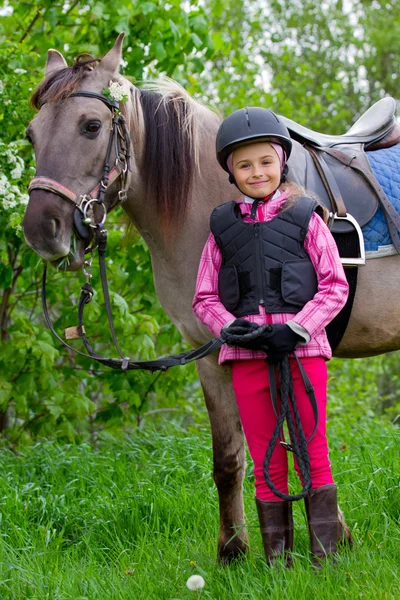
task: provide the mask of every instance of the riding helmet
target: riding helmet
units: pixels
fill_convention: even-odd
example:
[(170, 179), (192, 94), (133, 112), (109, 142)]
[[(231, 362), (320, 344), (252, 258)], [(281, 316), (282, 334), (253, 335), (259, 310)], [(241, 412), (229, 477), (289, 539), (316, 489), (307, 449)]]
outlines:
[(227, 160), (229, 156), (236, 147), (243, 145), (244, 142), (248, 142), (265, 139), (282, 145), (286, 153), (287, 160), (290, 155), (292, 147), (292, 143), (288, 129), (275, 113), (268, 109), (257, 107), (248, 107), (238, 110), (229, 115), (221, 124), (218, 131), (216, 141), (216, 150), (218, 162), (225, 171), (229, 172), (227, 165)]

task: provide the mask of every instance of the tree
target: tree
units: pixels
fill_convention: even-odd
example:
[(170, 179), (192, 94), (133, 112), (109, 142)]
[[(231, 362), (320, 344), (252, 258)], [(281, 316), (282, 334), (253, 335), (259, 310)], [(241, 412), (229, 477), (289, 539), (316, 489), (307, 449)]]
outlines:
[[(81, 51), (102, 57), (121, 30), (126, 31), (123, 72), (137, 81), (165, 74), (176, 78), (203, 100), (226, 112), (245, 105), (263, 105), (321, 131), (339, 133), (349, 127), (357, 116), (386, 93), (397, 94), (400, 59), (400, 18), (396, 0), (352, 1), (329, 0), (323, 2), (288, 0), (208, 0), (186, 3), (130, 0), (71, 0), (67, 3), (33, 0), (29, 4), (12, 0), (0, 2), (0, 287), (2, 294), (0, 306), (0, 431), (4, 430), (6, 413), (9, 417), (8, 436), (15, 440), (30, 436), (59, 435), (72, 439), (88, 426), (94, 431), (100, 427), (119, 427), (140, 416), (148, 407), (171, 408), (178, 402), (189, 406), (199, 392), (193, 366), (156, 376), (143, 372), (116, 373), (97, 368), (90, 360), (76, 359), (60, 348), (43, 325), (39, 300), (41, 261), (25, 246), (20, 225), (27, 197), (27, 184), (34, 171), (32, 152), (23, 132), (34, 114), (28, 99), (42, 77), (48, 46), (62, 51), (70, 64)], [(154, 294), (148, 251), (136, 233), (121, 244), (125, 229), (120, 214), (115, 214), (109, 244), (113, 262), (109, 274), (113, 305), (117, 317), (117, 332), (123, 347), (144, 358), (175, 352), (182, 350), (181, 336), (166, 318)], [(72, 307), (80, 290), (77, 276), (53, 272), (50, 277), (49, 298), (58, 331), (77, 322)], [(100, 351), (108, 346), (107, 320), (101, 302), (96, 298), (88, 309), (87, 324)], [(385, 411), (394, 391), (383, 390)], [(94, 269), (94, 285), (98, 288), (98, 272)], [(391, 373), (398, 359), (390, 357)]]

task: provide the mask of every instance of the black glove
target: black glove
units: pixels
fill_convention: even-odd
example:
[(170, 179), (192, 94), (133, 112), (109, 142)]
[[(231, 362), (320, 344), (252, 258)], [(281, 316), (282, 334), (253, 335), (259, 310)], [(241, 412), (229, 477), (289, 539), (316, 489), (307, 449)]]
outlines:
[(286, 324), (272, 324), (270, 327), (270, 332), (265, 332), (261, 337), (263, 349), (267, 352), (267, 362), (277, 362), (289, 353), (294, 352), (296, 345), (303, 339), (297, 334)]
[(226, 345), (233, 347), (240, 347), (248, 349), (260, 349), (263, 344), (262, 336), (249, 340), (243, 338), (249, 334), (254, 333), (260, 326), (245, 319), (238, 318), (228, 326), (223, 328), (221, 332), (221, 337), (226, 340)]

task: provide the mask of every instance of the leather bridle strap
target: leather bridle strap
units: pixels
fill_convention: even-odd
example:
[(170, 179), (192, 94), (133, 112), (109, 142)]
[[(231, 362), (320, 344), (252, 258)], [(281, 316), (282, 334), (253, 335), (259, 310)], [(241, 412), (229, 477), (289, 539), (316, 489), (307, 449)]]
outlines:
[[(55, 193), (65, 199), (70, 201), (79, 206), (81, 197), (65, 186), (50, 178), (42, 176), (36, 176), (30, 182), (28, 188), (29, 193), (35, 189), (41, 189)], [(116, 166), (111, 171), (108, 178), (108, 186), (118, 179), (122, 171), (121, 167)], [(91, 198), (96, 198), (102, 184), (98, 184), (90, 193), (88, 196)]]
[[(101, 182), (88, 194), (79, 195), (74, 192), (62, 184), (46, 176), (42, 176), (34, 177), (30, 182), (28, 188), (29, 193), (35, 189), (41, 189), (55, 193), (61, 197), (72, 202), (80, 209), (83, 199), (98, 199), (100, 203), (103, 201), (106, 189), (110, 185), (121, 176), (123, 176), (123, 188), (126, 182), (127, 172), (129, 168), (130, 156), (130, 138), (123, 115), (119, 113), (119, 102), (112, 100), (101, 94), (85, 91), (80, 91), (70, 94), (69, 98), (74, 97), (85, 97), (98, 100), (105, 104), (110, 110), (112, 114), (112, 126), (107, 149), (103, 170), (103, 176)], [(115, 141), (116, 159), (116, 166), (111, 169), (110, 161), (112, 149)], [(125, 189), (123, 189), (123, 194), (119, 195), (119, 203), (125, 199), (126, 195)], [(124, 140), (124, 150), (120, 153), (120, 137)]]
[[(280, 385), (280, 408), (279, 412), (274, 408), (277, 418), (277, 422), (265, 454), (263, 465), (263, 472), (266, 483), (273, 493), (280, 498), (287, 501), (296, 501), (305, 497), (312, 490), (310, 461), (308, 445), (315, 433), (318, 423), (318, 410), (313, 388), (300, 362), (296, 357), (314, 413), (315, 424), (313, 434), (307, 441), (302, 425), (294, 393), (289, 359), (287, 355), (276, 364), (269, 364), (269, 382), (275, 382), (271, 390), (277, 391), (275, 367), (277, 368)], [(277, 489), (270, 475), (270, 466), (271, 458), (279, 439), (283, 437), (283, 430), (285, 419), (287, 423), (291, 443), (279, 442), (285, 449), (293, 452), (297, 460), (302, 482), (302, 491), (298, 494), (286, 494)], [(277, 406), (277, 398), (275, 400)]]

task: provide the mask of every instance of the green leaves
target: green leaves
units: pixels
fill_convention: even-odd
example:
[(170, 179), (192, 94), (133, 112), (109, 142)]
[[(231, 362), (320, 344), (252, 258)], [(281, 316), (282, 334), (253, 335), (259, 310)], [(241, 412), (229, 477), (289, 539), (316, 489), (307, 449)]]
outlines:
[[(323, 132), (342, 133), (370, 103), (386, 93), (398, 96), (400, 18), (394, 2), (353, 2), (353, 13), (343, 18), (344, 3), (333, 0), (324, 3), (269, 0), (264, 7), (251, 0), (197, 0), (183, 5), (180, 0), (164, 3), (134, 0), (88, 0), (84, 3), (57, 4), (50, 0), (29, 4), (10, 0), (0, 19), (0, 325), (0, 412), (7, 409), (13, 417), (7, 436), (13, 441), (49, 435), (71, 440), (95, 427), (113, 430), (136, 422), (148, 410), (181, 406), (185, 415), (195, 419), (201, 393), (193, 364), (161, 375), (138, 371), (117, 373), (65, 350), (46, 330), (40, 308), (41, 260), (25, 245), (21, 225), (27, 199), (27, 185), (35, 170), (32, 149), (25, 139), (25, 130), (34, 113), (28, 102), (32, 92), (42, 78), (49, 46), (63, 52), (70, 65), (74, 56), (85, 51), (101, 57), (111, 46), (120, 31), (125, 31), (122, 71), (136, 81), (166, 74), (177, 78), (192, 93), (226, 113), (246, 105), (264, 105)], [(109, 218), (109, 258), (108, 273), (117, 334), (121, 347), (130, 357), (147, 359), (179, 352), (185, 348), (179, 333), (165, 315), (155, 295), (148, 250), (137, 232), (123, 238), (122, 214), (115, 210)], [(337, 395), (348, 391), (348, 377), (355, 383), (359, 400), (354, 405), (355, 419), (367, 404), (371, 413), (381, 411), (393, 416), (400, 405), (394, 386), (384, 383), (393, 379), (397, 368), (397, 358), (384, 359), (379, 368), (372, 358), (370, 366), (375, 383), (365, 375), (355, 378), (350, 362), (342, 363), (346, 379), (336, 378)], [(58, 332), (77, 323), (76, 305), (82, 280), (78, 274), (51, 271), (48, 289), (50, 313)], [(94, 266), (93, 283), (97, 294), (85, 311), (85, 329), (97, 352), (114, 356), (102, 297), (98, 269)], [(361, 378), (374, 390), (378, 376), (379, 388), (370, 403)], [(82, 350), (80, 339), (71, 343)], [(339, 400), (335, 410), (343, 412)]]

